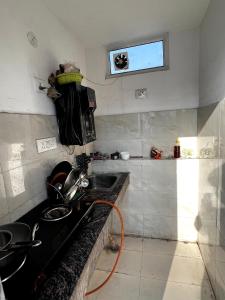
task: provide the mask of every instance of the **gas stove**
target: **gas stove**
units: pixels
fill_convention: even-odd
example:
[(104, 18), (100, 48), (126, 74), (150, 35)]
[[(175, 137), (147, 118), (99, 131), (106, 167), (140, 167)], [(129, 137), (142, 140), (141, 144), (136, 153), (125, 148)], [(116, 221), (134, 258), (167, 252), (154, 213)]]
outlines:
[[(32, 228), (38, 222), (39, 227), (34, 238), (42, 241), (42, 243), (39, 247), (31, 248), (27, 255), (21, 258), (21, 269), (9, 279), (3, 283), (4, 288), (7, 300), (16, 299), (35, 299), (35, 295), (37, 294), (43, 283), (54, 269), (69, 246), (76, 234), (82, 226), (91, 220), (94, 209), (94, 203), (84, 200), (86, 194), (81, 194), (72, 201), (70, 203), (71, 212), (68, 216), (57, 221), (49, 222), (43, 219), (43, 213), (46, 209), (54, 207), (54, 203), (47, 199), (17, 221), (28, 224)], [(9, 272), (12, 272), (13, 269), (11, 265), (9, 270), (5, 270), (1, 276), (2, 278), (7, 277)], [(18, 291), (23, 291), (21, 295), (18, 295)], [(15, 269), (19, 266), (13, 266)]]

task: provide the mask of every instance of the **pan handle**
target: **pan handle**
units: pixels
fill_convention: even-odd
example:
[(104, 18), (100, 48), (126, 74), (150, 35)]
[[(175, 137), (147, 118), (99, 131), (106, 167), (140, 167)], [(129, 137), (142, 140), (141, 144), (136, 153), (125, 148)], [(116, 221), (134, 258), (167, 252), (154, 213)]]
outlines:
[(28, 248), (37, 247), (41, 245), (42, 243), (42, 241), (38, 240), (33, 240), (35, 241), (31, 241), (17, 242), (15, 243), (10, 245), (9, 249), (13, 249), (14, 250), (22, 248)]
[(39, 228), (39, 224), (37, 223), (35, 223), (35, 224), (32, 231), (32, 241), (36, 240), (35, 239), (35, 235)]
[(8, 245), (8, 246), (1, 250), (0, 251), (17, 250), (17, 249), (26, 248), (38, 247), (39, 246), (42, 244), (42, 241), (38, 240), (33, 240), (35, 241), (26, 241), (16, 242)]

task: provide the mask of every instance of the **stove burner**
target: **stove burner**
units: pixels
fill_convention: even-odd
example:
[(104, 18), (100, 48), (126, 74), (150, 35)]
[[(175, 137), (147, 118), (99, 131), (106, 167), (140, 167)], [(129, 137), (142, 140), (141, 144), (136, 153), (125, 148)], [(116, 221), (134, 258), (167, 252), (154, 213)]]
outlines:
[(71, 207), (60, 205), (62, 206), (59, 206), (51, 208), (47, 208), (47, 209), (43, 211), (41, 219), (45, 221), (50, 221), (50, 222), (54, 221), (58, 221), (63, 219), (70, 215), (72, 213), (72, 209)]

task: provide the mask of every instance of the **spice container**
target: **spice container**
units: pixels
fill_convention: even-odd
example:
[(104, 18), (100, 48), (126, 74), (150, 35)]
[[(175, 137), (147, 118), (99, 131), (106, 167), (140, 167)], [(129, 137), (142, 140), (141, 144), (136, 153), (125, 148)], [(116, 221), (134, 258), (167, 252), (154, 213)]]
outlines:
[(174, 147), (174, 158), (180, 158), (180, 143), (178, 138), (177, 137), (176, 143)]

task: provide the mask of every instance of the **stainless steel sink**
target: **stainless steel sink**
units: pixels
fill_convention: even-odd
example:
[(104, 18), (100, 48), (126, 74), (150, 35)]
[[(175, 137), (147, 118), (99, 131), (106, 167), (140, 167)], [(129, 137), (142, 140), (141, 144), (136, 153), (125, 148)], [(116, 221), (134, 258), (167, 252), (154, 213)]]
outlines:
[(112, 191), (118, 182), (121, 176), (122, 175), (118, 173), (112, 174), (114, 173), (107, 173), (103, 174), (94, 174), (89, 177), (89, 185), (88, 189), (94, 190), (105, 191)]

